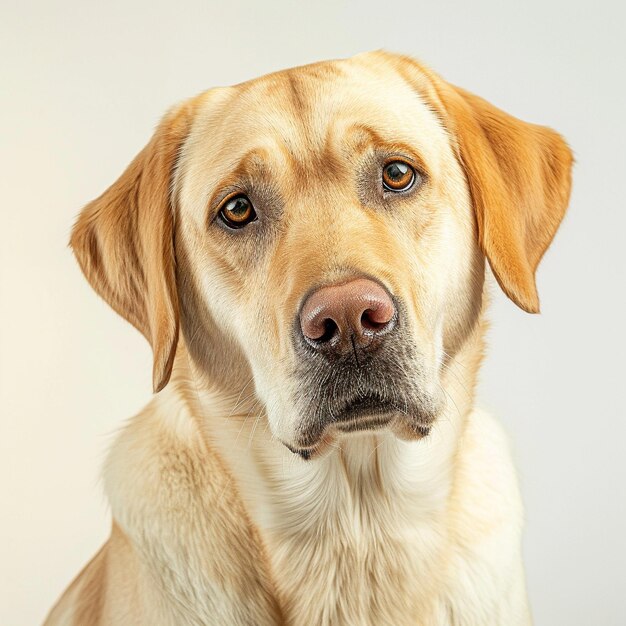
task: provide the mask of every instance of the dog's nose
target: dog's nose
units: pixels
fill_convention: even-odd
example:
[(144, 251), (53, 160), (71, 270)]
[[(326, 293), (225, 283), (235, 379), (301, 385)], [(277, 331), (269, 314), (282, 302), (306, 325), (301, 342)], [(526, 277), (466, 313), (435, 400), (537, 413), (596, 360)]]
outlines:
[(341, 284), (322, 287), (311, 293), (303, 304), (300, 314), (300, 326), (303, 334), (309, 344), (321, 351), (336, 353), (343, 353), (354, 349), (355, 344), (364, 348), (374, 347), (394, 327), (397, 317), (396, 308), (392, 299), (385, 289), (373, 280), (360, 277)]

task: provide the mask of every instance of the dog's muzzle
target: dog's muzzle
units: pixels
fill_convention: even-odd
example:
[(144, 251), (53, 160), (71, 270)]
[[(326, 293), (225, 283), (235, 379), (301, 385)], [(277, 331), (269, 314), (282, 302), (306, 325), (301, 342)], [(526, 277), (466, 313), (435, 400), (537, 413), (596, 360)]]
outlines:
[(408, 428), (416, 437), (426, 435), (435, 416), (434, 402), (426, 396), (418, 383), (420, 373), (416, 367), (416, 350), (404, 322), (402, 305), (378, 282), (369, 278), (356, 278), (342, 283), (323, 286), (315, 290), (305, 298), (296, 320), (294, 338), (298, 363), (295, 374), (298, 392), (294, 399), (300, 419), (297, 441), (288, 445), (289, 449), (308, 459), (327, 431), (345, 433), (391, 427), (401, 422), (404, 432)]

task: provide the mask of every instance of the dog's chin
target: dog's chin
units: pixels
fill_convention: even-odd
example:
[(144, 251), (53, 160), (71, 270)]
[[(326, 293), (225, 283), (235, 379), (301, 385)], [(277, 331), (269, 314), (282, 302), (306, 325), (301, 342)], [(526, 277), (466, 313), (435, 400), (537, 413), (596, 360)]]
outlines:
[(322, 426), (318, 425), (302, 431), (294, 444), (283, 442), (288, 449), (305, 460), (317, 458), (336, 448), (339, 440), (366, 433), (390, 432), (400, 439), (407, 441), (423, 439), (429, 435), (432, 424), (436, 418), (436, 412), (405, 403), (406, 408), (400, 409), (397, 403), (386, 401), (376, 397), (367, 396), (347, 403)]

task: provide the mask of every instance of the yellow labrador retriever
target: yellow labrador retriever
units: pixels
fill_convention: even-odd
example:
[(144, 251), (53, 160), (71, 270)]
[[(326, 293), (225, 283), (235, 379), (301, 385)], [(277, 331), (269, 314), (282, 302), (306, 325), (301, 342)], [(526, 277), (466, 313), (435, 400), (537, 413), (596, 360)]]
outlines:
[(154, 399), (119, 435), (105, 463), (104, 478), (114, 520), (110, 539), (64, 594), (47, 619), (47, 625), (421, 625), (514, 625), (530, 623), (520, 549), (522, 507), (507, 443), (497, 421), (474, 407), (474, 385), (483, 350), (486, 260), (507, 296), (528, 313), (540, 310), (533, 275), (563, 216), (569, 198), (572, 155), (562, 138), (550, 129), (525, 123), (445, 81), (410, 58), (379, 52), (282, 71), (233, 87), (213, 89), (171, 110), (120, 179), (81, 212), (70, 241), (87, 280), (108, 303), (146, 336), (154, 352)]

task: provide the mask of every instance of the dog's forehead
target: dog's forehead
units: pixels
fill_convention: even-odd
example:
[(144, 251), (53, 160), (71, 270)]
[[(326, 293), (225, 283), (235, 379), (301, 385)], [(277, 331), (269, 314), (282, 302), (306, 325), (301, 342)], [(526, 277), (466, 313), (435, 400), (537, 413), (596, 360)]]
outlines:
[(302, 164), (317, 163), (329, 154), (329, 144), (336, 152), (349, 151), (357, 142), (366, 143), (375, 136), (391, 144), (412, 145), (423, 161), (436, 169), (442, 146), (448, 142), (447, 134), (426, 93), (422, 92), (406, 80), (402, 72), (382, 58), (361, 55), (351, 59), (318, 63), (276, 72), (235, 86), (210, 90), (202, 100), (190, 137), (182, 153), (181, 164), (184, 178), (203, 179), (207, 185), (217, 184), (250, 155), (259, 155), (278, 170), (294, 159)]

